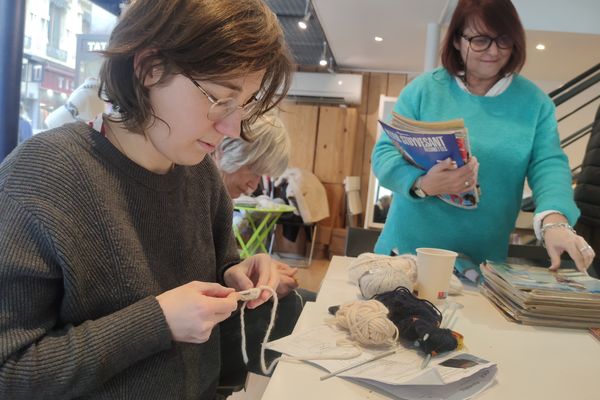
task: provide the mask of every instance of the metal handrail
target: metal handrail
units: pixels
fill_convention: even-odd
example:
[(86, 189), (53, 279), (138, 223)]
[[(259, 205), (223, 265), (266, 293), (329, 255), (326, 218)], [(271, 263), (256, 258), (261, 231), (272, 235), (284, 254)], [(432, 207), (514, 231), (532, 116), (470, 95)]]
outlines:
[(556, 97), (559, 94), (565, 91), (574, 85), (583, 80), (594, 73), (600, 70), (600, 62), (598, 64), (590, 68), (574, 78), (564, 84), (560, 87), (549, 93), (549, 96), (552, 98)]
[(600, 95), (597, 95), (597, 96), (591, 99), (580, 106), (574, 109), (574, 110), (558, 119), (557, 122), (560, 122), (572, 115), (576, 113), (578, 111), (584, 108), (595, 101), (599, 99), (600, 99)]
[(599, 82), (600, 82), (600, 72), (588, 77), (580, 82), (575, 86), (570, 89), (559, 96), (555, 97), (553, 100), (556, 106), (558, 106)]
[(578, 140), (588, 134), (591, 133), (593, 123), (590, 123), (572, 134), (561, 140), (560, 143), (561, 147), (563, 148)]

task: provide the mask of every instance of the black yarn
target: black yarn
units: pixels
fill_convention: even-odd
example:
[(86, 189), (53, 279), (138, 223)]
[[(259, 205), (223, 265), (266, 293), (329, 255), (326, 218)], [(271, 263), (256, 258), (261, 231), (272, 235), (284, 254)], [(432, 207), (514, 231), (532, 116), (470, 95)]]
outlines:
[(389, 310), (388, 318), (395, 324), (399, 331), (400, 338), (412, 342), (417, 342), (422, 351), (433, 355), (448, 351), (455, 350), (458, 346), (457, 334), (448, 329), (443, 329), (439, 328), (442, 320), (442, 314), (432, 303), (426, 300), (416, 298), (406, 287), (399, 287), (394, 290), (383, 293), (373, 296), (374, 299), (384, 304)]

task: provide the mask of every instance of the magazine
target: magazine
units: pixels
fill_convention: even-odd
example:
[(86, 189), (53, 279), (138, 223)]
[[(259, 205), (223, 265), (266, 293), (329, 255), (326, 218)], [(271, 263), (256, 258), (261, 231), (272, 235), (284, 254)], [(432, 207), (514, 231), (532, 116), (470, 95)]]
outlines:
[[(471, 154), (467, 131), (463, 120), (459, 119), (441, 122), (425, 122), (412, 120), (393, 112), (393, 117), (390, 124), (379, 121), (384, 131), (408, 162), (421, 169), (428, 170), (439, 162), (449, 158), (453, 160), (454, 164), (458, 167), (465, 165), (470, 158)], [(452, 205), (467, 209), (475, 209), (479, 200), (479, 190), (471, 190), (458, 195), (443, 194), (436, 197)]]
[(587, 328), (600, 326), (600, 281), (581, 272), (567, 269), (562, 269), (554, 272), (542, 267), (496, 263), (488, 261), (480, 267), (484, 278), (484, 283), (481, 289), (482, 293), (506, 316), (511, 320), (525, 324), (575, 328)]

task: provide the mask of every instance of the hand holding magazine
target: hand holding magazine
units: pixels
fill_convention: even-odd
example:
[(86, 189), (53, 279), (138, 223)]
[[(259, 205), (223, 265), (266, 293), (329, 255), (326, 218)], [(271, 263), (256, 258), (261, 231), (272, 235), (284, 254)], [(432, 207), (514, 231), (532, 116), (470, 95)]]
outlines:
[[(449, 158), (459, 167), (465, 165), (469, 160), (471, 155), (467, 132), (462, 119), (439, 122), (424, 122), (412, 120), (393, 112), (393, 118), (390, 124), (379, 121), (384, 131), (400, 151), (405, 159), (416, 167), (427, 171), (439, 162)], [(450, 204), (461, 208), (472, 209), (476, 208), (479, 201), (479, 190), (470, 190), (459, 195), (449, 194), (441, 194), (436, 197)]]

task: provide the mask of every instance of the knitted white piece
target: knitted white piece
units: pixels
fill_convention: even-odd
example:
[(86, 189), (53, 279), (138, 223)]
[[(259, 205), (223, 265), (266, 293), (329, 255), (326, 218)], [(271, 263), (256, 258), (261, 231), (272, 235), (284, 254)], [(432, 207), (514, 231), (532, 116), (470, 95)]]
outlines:
[(362, 253), (358, 258), (351, 262), (348, 273), (350, 281), (358, 285), (364, 298), (370, 298), (375, 295), (393, 290), (399, 286), (403, 286), (412, 291), (417, 279), (416, 260), (416, 256), (410, 254), (406, 254), (398, 256), (386, 256), (369, 253)]
[(395, 345), (399, 335), (398, 328), (387, 318), (388, 310), (381, 302), (374, 300), (358, 301), (342, 305), (335, 315), (336, 323), (341, 327), (350, 331), (350, 337), (359, 343), (365, 345)]

